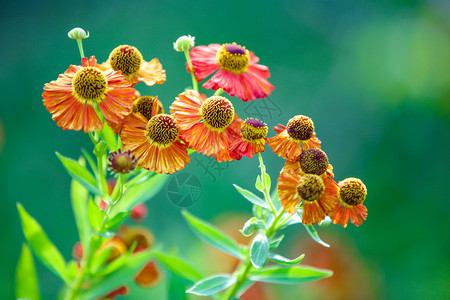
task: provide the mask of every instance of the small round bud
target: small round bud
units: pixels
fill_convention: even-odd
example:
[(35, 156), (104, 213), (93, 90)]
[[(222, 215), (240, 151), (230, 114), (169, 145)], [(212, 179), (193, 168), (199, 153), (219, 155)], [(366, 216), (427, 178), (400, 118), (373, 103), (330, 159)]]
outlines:
[(68, 37), (71, 39), (85, 39), (89, 37), (89, 32), (86, 33), (82, 28), (77, 27), (75, 28), (74, 28), (68, 32)]
[(108, 166), (111, 171), (115, 173), (120, 173), (125, 174), (129, 173), (135, 169), (137, 163), (137, 159), (134, 154), (130, 154), (130, 150), (123, 152), (120, 148), (118, 151), (114, 151), (110, 152), (110, 154), (108, 158), (109, 161)]
[(175, 50), (179, 52), (181, 52), (192, 49), (194, 47), (195, 43), (195, 37), (193, 37), (189, 35), (188, 36), (184, 35), (184, 36), (179, 37), (173, 45)]

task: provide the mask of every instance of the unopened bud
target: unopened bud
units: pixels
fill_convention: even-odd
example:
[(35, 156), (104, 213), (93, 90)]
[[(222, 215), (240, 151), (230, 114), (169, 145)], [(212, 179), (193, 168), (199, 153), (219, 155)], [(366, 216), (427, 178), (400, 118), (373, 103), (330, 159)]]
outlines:
[(178, 38), (174, 44), (173, 42), (174, 48), (176, 51), (181, 52), (192, 49), (194, 47), (195, 43), (195, 37), (189, 36), (191, 35), (185, 36), (185, 35)]
[(72, 39), (85, 39), (89, 37), (89, 32), (86, 33), (82, 28), (77, 27), (75, 28), (74, 28), (68, 32), (68, 37)]

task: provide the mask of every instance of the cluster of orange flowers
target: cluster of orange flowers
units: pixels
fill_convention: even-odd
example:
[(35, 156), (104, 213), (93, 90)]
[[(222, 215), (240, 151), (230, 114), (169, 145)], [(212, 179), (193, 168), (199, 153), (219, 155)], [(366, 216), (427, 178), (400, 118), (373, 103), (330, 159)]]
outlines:
[[(132, 251), (135, 253), (151, 248), (154, 243), (154, 238), (152, 233), (147, 227), (132, 225), (133, 226), (120, 225), (117, 235), (103, 243), (94, 255), (95, 258), (104, 257), (104, 265), (110, 264), (126, 254), (127, 252)], [(154, 261), (148, 261), (134, 277), (134, 282), (141, 287), (148, 288), (152, 287), (159, 281), (161, 274)], [(147, 215), (147, 209), (145, 205), (141, 204), (133, 209), (130, 215), (133, 220), (140, 222)], [(100, 299), (110, 299), (128, 294), (129, 290), (127, 286), (120, 286)], [(72, 255), (78, 262), (78, 266), (80, 266), (80, 262), (83, 256), (83, 249), (80, 242), (77, 242), (73, 248)], [(102, 201), (101, 206), (106, 204)], [(106, 252), (107, 256), (103, 257)]]
[[(104, 125), (101, 119), (102, 115), (114, 132), (120, 136), (125, 152), (120, 152), (111, 158), (111, 164), (120, 169), (121, 164), (128, 169), (135, 166), (134, 155), (140, 167), (159, 173), (171, 174), (184, 168), (190, 161), (188, 147), (201, 154), (213, 157), (219, 162), (250, 157), (265, 150), (266, 141), (276, 154), (287, 160), (278, 180), (278, 190), (281, 203), (285, 210), (292, 214), (302, 207), (302, 223), (307, 224), (320, 223), (328, 214), (334, 222), (346, 226), (349, 220), (358, 226), (366, 219), (367, 210), (363, 203), (366, 196), (366, 186), (358, 179), (350, 178), (336, 184), (326, 155), (320, 148), (320, 140), (315, 136), (313, 120), (305, 116), (294, 116), (286, 126), (273, 127), (278, 135), (265, 139), (269, 129), (264, 122), (253, 118), (243, 120), (238, 117), (230, 100), (220, 95), (224, 91), (245, 101), (267, 97), (274, 88), (267, 80), (270, 76), (268, 67), (258, 64), (259, 58), (242, 46), (233, 44), (215, 44), (194, 47), (189, 54), (191, 64), (187, 68), (188, 72), (192, 72), (198, 82), (213, 74), (204, 84), (203, 88), (217, 90), (216, 94), (209, 98), (197, 91), (189, 89), (178, 95), (170, 107), (170, 114), (165, 114), (163, 106), (157, 97), (140, 95), (133, 87), (141, 80), (148, 85), (161, 84), (166, 80), (165, 72), (157, 59), (146, 62), (136, 47), (121, 45), (112, 51), (107, 62), (100, 65), (94, 57), (82, 59), (82, 66), (72, 66), (56, 80), (45, 85), (43, 96), (45, 105), (59, 126), (65, 129), (82, 130), (86, 132), (102, 129)], [(126, 152), (131, 159), (126, 161)]]

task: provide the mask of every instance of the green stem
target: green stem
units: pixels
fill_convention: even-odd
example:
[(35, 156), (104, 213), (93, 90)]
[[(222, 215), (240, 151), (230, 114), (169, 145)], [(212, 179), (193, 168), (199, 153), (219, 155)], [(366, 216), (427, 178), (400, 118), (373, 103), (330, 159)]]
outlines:
[(252, 264), (250, 259), (246, 259), (248, 260), (244, 263), (246, 264), (241, 265), (240, 271), (238, 275), (238, 278), (236, 282), (233, 286), (229, 288), (228, 292), (226, 292), (222, 298), (224, 300), (232, 299), (241, 287), (247, 280), (250, 273), (254, 268)]
[(214, 96), (219, 96), (224, 92), (223, 88), (219, 88), (214, 94)]
[(193, 67), (192, 63), (190, 59), (189, 52), (189, 50), (185, 50), (184, 52), (189, 69), (191, 74), (193, 87), (194, 90), (198, 91), (198, 84), (195, 76)]
[(84, 58), (85, 57), (84, 54), (82, 42), (82, 39), (77, 39), (77, 42), (81, 58)]
[(273, 214), (276, 215), (276, 208), (275, 208), (271, 198), (270, 195), (270, 186), (269, 189), (265, 186), (264, 182), (265, 172), (264, 167), (265, 169), (264, 163), (262, 158), (261, 153), (258, 153), (259, 162), (260, 162), (261, 177), (260, 177), (262, 185), (264, 186), (264, 193), (265, 199), (268, 204), (270, 207)]
[(266, 235), (269, 239), (273, 237), (275, 234), (277, 230), (280, 226), (278, 224), (279, 220), (281, 219), (284, 214), (284, 209), (281, 209), (275, 217), (271, 225), (268, 230), (267, 229)]
[(107, 186), (105, 173), (104, 162), (105, 153), (102, 154), (102, 155), (97, 158), (98, 164), (98, 168), (99, 178), (101, 190), (103, 194), (107, 193)]

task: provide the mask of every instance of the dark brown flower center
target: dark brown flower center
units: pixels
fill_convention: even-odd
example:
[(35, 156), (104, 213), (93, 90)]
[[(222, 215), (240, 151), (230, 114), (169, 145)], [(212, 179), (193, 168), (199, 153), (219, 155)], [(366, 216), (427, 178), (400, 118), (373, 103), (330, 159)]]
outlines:
[(250, 55), (248, 50), (241, 46), (234, 43), (232, 44), (223, 44), (219, 50), (216, 55), (218, 61), (222, 69), (224, 69), (232, 73), (239, 74), (247, 71), (250, 61)]
[(157, 103), (157, 109), (156, 114), (162, 114), (164, 113), (164, 109), (161, 102), (156, 99), (158, 99), (157, 97), (149, 96), (143, 96), (134, 101), (131, 112), (134, 113), (138, 112), (142, 114), (148, 120), (152, 119), (151, 118), (152, 108), (155, 101), (159, 101)]
[(302, 176), (299, 183), (297, 187), (297, 191), (299, 195), (303, 200), (308, 201), (314, 201), (318, 199), (323, 195), (325, 190), (325, 186), (322, 178), (316, 175), (312, 174), (307, 174)]
[(73, 88), (75, 95), (83, 100), (87, 100), (91, 101), (103, 98), (107, 88), (107, 81), (105, 76), (102, 71), (95, 67), (83, 67), (76, 72), (73, 78), (72, 83)]
[(205, 100), (200, 109), (200, 114), (203, 120), (210, 128), (219, 130), (227, 128), (232, 122), (235, 114), (233, 105), (229, 100), (223, 97), (219, 96), (213, 96)]
[(117, 71), (121, 71), (124, 76), (128, 76), (134, 74), (138, 72), (141, 66), (143, 59), (142, 55), (138, 49), (134, 47), (127, 45), (121, 45), (112, 51), (109, 57), (109, 61), (111, 66), (113, 70)]
[(289, 136), (296, 140), (300, 140), (302, 141), (309, 140), (312, 136), (314, 132), (314, 125), (312, 120), (308, 117), (300, 115), (298, 115), (289, 120), (288, 124), (287, 125), (287, 131), (289, 135)]
[(162, 146), (167, 146), (172, 144), (178, 137), (178, 126), (175, 119), (171, 116), (166, 114), (159, 114), (154, 116), (148, 121), (146, 129), (147, 129), (147, 135), (150, 141)]
[(303, 172), (309, 174), (321, 175), (326, 172), (328, 165), (328, 160), (327, 156), (323, 150), (316, 148), (312, 148), (304, 151), (302, 153), (299, 160), (300, 166)]
[(355, 205), (362, 204), (366, 198), (367, 192), (366, 186), (364, 184), (360, 179), (354, 178), (348, 178), (339, 183), (339, 198), (344, 202), (349, 205)]

